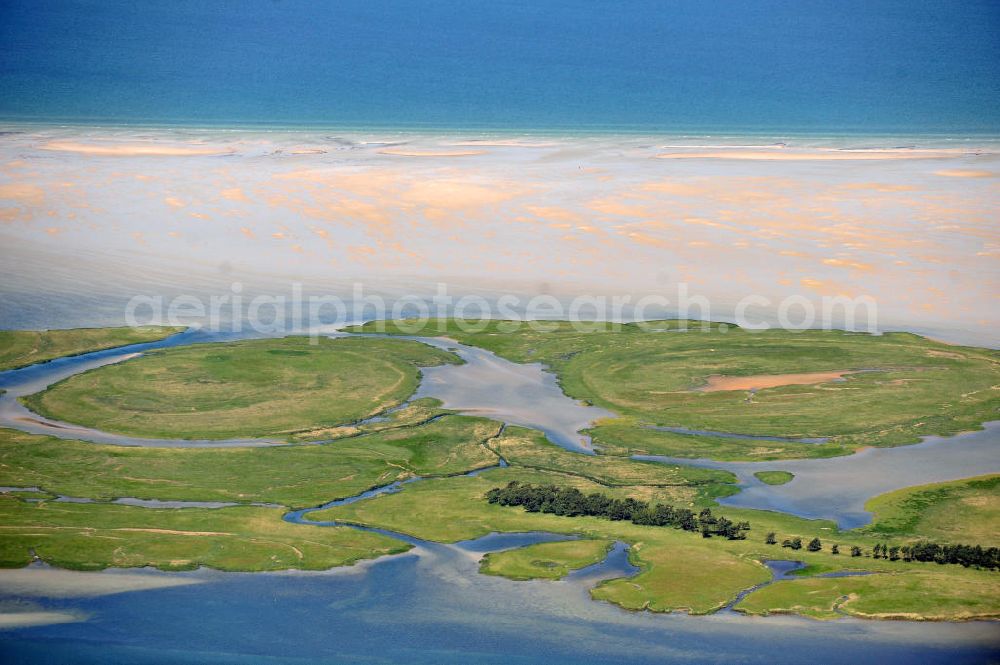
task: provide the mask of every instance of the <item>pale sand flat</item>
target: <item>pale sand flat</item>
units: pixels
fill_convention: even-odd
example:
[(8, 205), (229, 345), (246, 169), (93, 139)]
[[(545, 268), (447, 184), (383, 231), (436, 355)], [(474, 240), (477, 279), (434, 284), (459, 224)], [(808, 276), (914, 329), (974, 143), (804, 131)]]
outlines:
[(474, 146), (487, 147), (516, 147), (535, 148), (554, 147), (561, 144), (551, 141), (532, 142), (513, 139), (505, 140), (485, 140), (471, 140), (449, 143), (448, 146), (463, 147), (470, 147)]
[(0, 570), (0, 590), (3, 594), (26, 597), (53, 597), (60, 598), (91, 597), (136, 591), (182, 586), (200, 583), (197, 579), (175, 575), (161, 574), (86, 572), (74, 571), (35, 566), (25, 568)]
[(934, 175), (947, 177), (970, 178), (985, 178), (994, 177), (997, 175), (995, 172), (983, 170), (959, 169), (947, 169), (934, 172)]
[(384, 149), (377, 152), (381, 154), (397, 156), (418, 157), (456, 157), (471, 156), (487, 154), (487, 151), (480, 150), (460, 151), (428, 151), (410, 150)]
[(72, 613), (51, 611), (35, 611), (33, 612), (0, 612), (0, 629), (10, 629), (84, 621), (84, 617)]
[(63, 141), (53, 141), (39, 147), (43, 150), (65, 152), (95, 156), (202, 156), (232, 154), (234, 150), (205, 146), (188, 146), (144, 144), (91, 144)]
[(739, 151), (714, 152), (664, 153), (655, 156), (659, 159), (714, 159), (739, 160), (821, 161), (882, 160), (917, 159), (937, 159), (954, 157), (964, 153), (942, 151), (845, 151), (799, 152), (776, 151), (772, 152), (752, 151), (743, 152)]
[(827, 382), (840, 378), (856, 370), (840, 370), (836, 371), (774, 375), (734, 376), (712, 375), (706, 378), (707, 385), (694, 389), (698, 392), (736, 391), (756, 390), (789, 385), (809, 385)]

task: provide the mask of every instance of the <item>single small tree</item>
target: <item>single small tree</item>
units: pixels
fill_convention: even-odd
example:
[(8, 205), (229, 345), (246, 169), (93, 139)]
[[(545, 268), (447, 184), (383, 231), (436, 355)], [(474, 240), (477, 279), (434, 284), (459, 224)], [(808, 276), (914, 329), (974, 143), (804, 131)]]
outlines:
[(772, 545), (777, 543), (776, 536), (775, 532), (769, 532), (766, 537), (766, 544)]
[(894, 562), (900, 558), (899, 553), (900, 549), (897, 545), (889, 548), (889, 559)]
[(816, 552), (822, 550), (822, 546), (821, 542), (819, 538), (813, 538), (809, 543), (807, 547), (808, 551), (812, 552)]
[(831, 554), (835, 555), (839, 555), (839, 545), (837, 544), (833, 544), (831, 548)]
[(792, 540), (787, 538), (782, 541), (782, 547), (785, 548), (791, 548), (792, 546)]
[(862, 551), (860, 547), (858, 546), (851, 546), (851, 556), (854, 557), (858, 557), (862, 556)]
[(794, 550), (798, 550), (802, 548), (802, 543), (800, 538), (794, 538), (791, 542), (790, 547)]

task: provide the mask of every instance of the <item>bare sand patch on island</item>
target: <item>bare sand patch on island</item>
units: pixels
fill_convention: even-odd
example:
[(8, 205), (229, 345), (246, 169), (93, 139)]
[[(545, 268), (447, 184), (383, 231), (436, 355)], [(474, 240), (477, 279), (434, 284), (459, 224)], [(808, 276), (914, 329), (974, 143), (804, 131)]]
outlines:
[(838, 370), (836, 371), (771, 375), (737, 376), (711, 375), (706, 378), (706, 385), (696, 388), (696, 392), (715, 392), (720, 391), (755, 390), (790, 385), (811, 385), (839, 379), (856, 370)]

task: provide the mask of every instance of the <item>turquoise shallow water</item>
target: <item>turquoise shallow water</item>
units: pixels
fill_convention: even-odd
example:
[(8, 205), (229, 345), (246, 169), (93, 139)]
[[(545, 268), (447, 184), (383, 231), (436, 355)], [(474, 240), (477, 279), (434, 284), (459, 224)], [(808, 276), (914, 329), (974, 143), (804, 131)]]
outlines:
[(1000, 7), (990, 0), (943, 3), (921, 0), (706, 3), (695, 0), (614, 2), (548, 0), (471, 3), (454, 0), (414, 3), (399, 0), (343, 0), (332, 4), (260, 1), (204, 3), (194, 0), (160, 3), (117, 0), (14, 0), (0, 6), (0, 117), (25, 120), (236, 125), (240, 124), (433, 128), (542, 128), (570, 130), (899, 132), (904, 134), (985, 132), (1000, 130), (1000, 43), (997, 39)]

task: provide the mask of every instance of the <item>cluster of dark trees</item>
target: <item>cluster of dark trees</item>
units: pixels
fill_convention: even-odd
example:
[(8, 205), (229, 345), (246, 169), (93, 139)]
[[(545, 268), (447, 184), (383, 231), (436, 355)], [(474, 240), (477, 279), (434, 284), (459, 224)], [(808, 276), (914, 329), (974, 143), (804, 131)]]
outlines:
[[(941, 564), (954, 564), (991, 570), (1000, 569), (1000, 548), (994, 547), (987, 548), (977, 545), (943, 545), (925, 541), (914, 544), (899, 546), (892, 546), (882, 543), (875, 545), (871, 554), (872, 558), (894, 561), (902, 560), (907, 561), (935, 562)], [(795, 550), (803, 548), (800, 537), (782, 540), (782, 546)], [(818, 537), (809, 542), (807, 549), (814, 552), (822, 550), (822, 544)], [(865, 554), (860, 546), (851, 546), (851, 557), (859, 557)], [(765, 544), (777, 544), (776, 533), (769, 532), (765, 540)], [(839, 545), (834, 544), (831, 549), (831, 554), (839, 554)]]
[[(797, 538), (786, 539), (782, 541), (782, 547), (798, 550), (802, 548), (802, 543), (801, 538)], [(818, 538), (814, 538), (807, 544), (807, 550), (813, 552), (822, 550), (822, 543)], [(774, 532), (769, 532), (765, 542), (768, 544), (776, 544), (777, 540)], [(834, 545), (832, 552), (838, 554), (839, 550), (837, 545)]]
[(704, 537), (720, 536), (733, 540), (744, 540), (750, 527), (749, 522), (734, 522), (722, 516), (714, 516), (708, 507), (696, 514), (691, 510), (658, 503), (651, 505), (647, 502), (630, 498), (622, 499), (608, 497), (599, 493), (584, 494), (575, 488), (562, 488), (552, 485), (535, 485), (511, 481), (506, 487), (490, 489), (485, 496), (490, 503), (506, 506), (523, 506), (527, 512), (540, 512), (566, 516), (595, 516), (615, 520), (627, 520), (639, 525), (668, 526), (694, 532), (700, 531)]
[(980, 545), (944, 544), (922, 541), (914, 544), (899, 546), (876, 545), (873, 549), (873, 557), (894, 560), (933, 562), (941, 564), (958, 564), (967, 567), (974, 567), (993, 570), (1000, 569), (1000, 548), (994, 547), (984, 548)]

